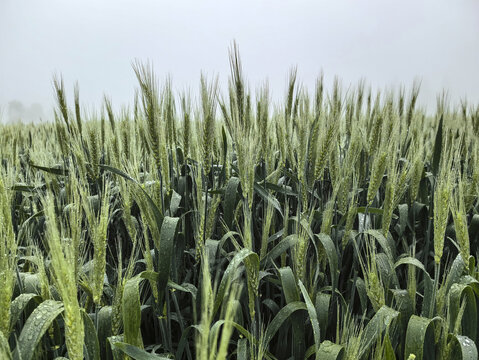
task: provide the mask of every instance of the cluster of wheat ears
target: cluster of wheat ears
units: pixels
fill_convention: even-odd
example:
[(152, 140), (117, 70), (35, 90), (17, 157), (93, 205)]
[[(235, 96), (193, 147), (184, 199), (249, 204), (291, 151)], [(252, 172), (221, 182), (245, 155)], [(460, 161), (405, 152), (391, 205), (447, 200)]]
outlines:
[(477, 359), (479, 286), (477, 259), (479, 226), (479, 108), (465, 103), (451, 107), (446, 96), (439, 96), (436, 114), (430, 115), (416, 105), (419, 87), (416, 82), (409, 91), (372, 92), (363, 82), (345, 92), (337, 80), (328, 91), (321, 75), (312, 94), (298, 85), (295, 70), (290, 73), (284, 104), (272, 105), (266, 85), (252, 93), (245, 79), (236, 45), (230, 51), (231, 75), (227, 92), (221, 92), (216, 79), (201, 78), (199, 97), (174, 93), (170, 80), (160, 85), (150, 65), (133, 64), (139, 85), (133, 106), (114, 113), (109, 97), (99, 113), (88, 113), (81, 108), (77, 86), (71, 108), (61, 77), (53, 80), (56, 98), (55, 121), (39, 124), (0, 125), (0, 359), (244, 359)]

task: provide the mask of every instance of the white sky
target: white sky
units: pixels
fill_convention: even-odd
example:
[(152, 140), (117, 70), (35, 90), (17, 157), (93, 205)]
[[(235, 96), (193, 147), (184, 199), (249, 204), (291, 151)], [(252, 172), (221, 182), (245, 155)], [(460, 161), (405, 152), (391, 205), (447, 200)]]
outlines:
[(20, 100), (27, 106), (39, 102), (49, 114), (53, 105), (52, 74), (62, 73), (71, 99), (74, 82), (79, 80), (81, 101), (86, 107), (99, 106), (104, 92), (110, 96), (116, 109), (122, 104), (131, 104), (136, 83), (130, 63), (135, 59), (151, 61), (159, 79), (171, 75), (174, 87), (179, 91), (188, 87), (197, 92), (201, 70), (210, 76), (218, 75), (224, 85), (229, 74), (228, 49), (234, 39), (239, 43), (245, 74), (253, 90), (267, 78), (274, 98), (281, 98), (284, 92), (287, 74), (292, 65), (297, 65), (299, 77), (303, 84), (313, 90), (316, 77), (322, 69), (329, 85), (337, 74), (346, 87), (362, 78), (374, 87), (388, 88), (411, 84), (415, 77), (422, 79), (420, 102), (434, 110), (436, 94), (446, 87), (454, 101), (466, 96), (471, 102), (479, 103), (479, 0), (346, 0), (312, 1), (248, 0), (236, 1), (190, 0), (186, 1), (132, 0), (0, 0), (0, 107), (5, 115), (9, 101)]

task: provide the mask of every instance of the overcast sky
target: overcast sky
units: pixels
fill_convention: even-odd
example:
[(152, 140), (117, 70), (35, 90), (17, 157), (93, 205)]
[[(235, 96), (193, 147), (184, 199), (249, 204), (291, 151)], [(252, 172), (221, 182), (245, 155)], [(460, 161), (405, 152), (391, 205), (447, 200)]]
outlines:
[(131, 103), (136, 83), (131, 66), (132, 60), (151, 60), (159, 79), (171, 75), (174, 87), (179, 91), (188, 88), (197, 92), (201, 70), (209, 76), (218, 75), (224, 85), (229, 74), (228, 49), (234, 39), (239, 43), (244, 69), (252, 90), (268, 79), (274, 98), (283, 96), (287, 74), (292, 65), (297, 65), (300, 81), (312, 90), (317, 76), (322, 69), (329, 84), (337, 74), (346, 87), (363, 78), (374, 87), (388, 88), (411, 84), (415, 76), (422, 80), (421, 103), (434, 108), (436, 93), (447, 88), (453, 101), (466, 97), (472, 102), (479, 103), (479, 0), (346, 0), (310, 1), (250, 0), (234, 1), (190, 0), (186, 1), (132, 0), (0, 0), (0, 112), (5, 120), (8, 116), (8, 103), (17, 99), (27, 107), (40, 102), (47, 117), (53, 105), (52, 77), (54, 73), (62, 74), (71, 99), (74, 82), (79, 81), (81, 101), (87, 108), (98, 107), (104, 92), (110, 96), (116, 108)]

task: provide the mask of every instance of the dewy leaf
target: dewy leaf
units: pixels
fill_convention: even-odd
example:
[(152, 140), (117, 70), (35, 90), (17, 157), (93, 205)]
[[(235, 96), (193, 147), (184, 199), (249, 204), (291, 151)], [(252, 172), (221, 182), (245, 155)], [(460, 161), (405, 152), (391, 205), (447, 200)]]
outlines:
[(224, 220), (228, 228), (232, 229), (233, 220), (233, 216), (236, 206), (236, 201), (238, 193), (238, 187), (240, 182), (239, 178), (235, 177), (231, 177), (228, 182), (225, 192), (224, 205)]
[(166, 289), (170, 274), (171, 259), (172, 257), (174, 246), (174, 241), (176, 234), (179, 220), (178, 216), (174, 218), (166, 216), (163, 221), (161, 229), (159, 247), (158, 251), (159, 255), (157, 260), (159, 277), (158, 280), (158, 288), (159, 296), (158, 296), (160, 308), (162, 308), (164, 294)]
[(396, 358), (392, 344), (390, 338), (389, 333), (386, 333), (383, 347), (384, 347), (383, 354), (383, 359), (386, 360), (396, 360)]
[(345, 350), (344, 346), (333, 343), (327, 340), (322, 342), (320, 346), (317, 354), (321, 360), (341, 360), (345, 354)]
[(478, 360), (478, 353), (476, 345), (471, 339), (466, 336), (450, 334), (448, 336), (448, 342), (451, 347), (451, 352), (450, 357), (451, 359), (466, 360)]
[(37, 307), (31, 314), (27, 320), (18, 339), (16, 347), (13, 354), (13, 360), (31, 360), (33, 357), (35, 349), (42, 337), (51, 325), (58, 315), (62, 313), (64, 309), (62, 302), (51, 300), (46, 300)]
[(449, 314), (449, 329), (452, 331), (455, 327), (457, 318), (460, 312), (460, 309), (463, 301), (466, 301), (465, 306), (464, 315), (461, 321), (460, 333), (467, 336), (472, 339), (477, 339), (477, 310), (476, 297), (472, 287), (466, 284), (458, 284), (456, 283), (451, 286), (449, 293), (449, 302), (448, 306)]
[(274, 318), (270, 323), (266, 329), (264, 337), (264, 344), (267, 346), (273, 337), (279, 329), (286, 319), (288, 319), (295, 311), (302, 310), (307, 310), (305, 303), (301, 302), (292, 302), (283, 307)]
[[(300, 279), (298, 284), (300, 288), (307, 307), (307, 309), (313, 330), (313, 334), (316, 346), (316, 349), (319, 349), (320, 343), (320, 331), (318, 319), (317, 315), (316, 310), (312, 302), (306, 289)], [(320, 359), (318, 351), (316, 354), (316, 360)]]
[(41, 296), (31, 293), (22, 293), (12, 302), (10, 310), (10, 328), (12, 331), (14, 327), (20, 316), (28, 304), (34, 299), (37, 303), (41, 302)]
[(363, 232), (374, 237), (378, 242), (392, 263), (394, 262), (394, 258), (395, 256), (393, 247), (391, 245), (388, 240), (380, 231), (374, 229), (370, 229)]
[(294, 246), (298, 241), (298, 237), (295, 233), (286, 237), (279, 242), (278, 243), (275, 247), (269, 251), (261, 262), (262, 264), (266, 264), (269, 262), (274, 260), (281, 255), (290, 248)]
[(146, 351), (132, 345), (126, 343), (120, 342), (112, 342), (112, 346), (120, 350), (125, 354), (135, 360), (168, 360), (171, 358), (167, 357), (158, 355), (146, 352)]
[(383, 332), (387, 327), (389, 327), (393, 320), (397, 318), (399, 314), (399, 312), (385, 305), (383, 305), (377, 312), (369, 322), (365, 328), (362, 337), (364, 341), (361, 345), (359, 352), (359, 359), (365, 354), (370, 351), (371, 347), (375, 344), (378, 338)]
[(331, 281), (333, 288), (333, 292), (337, 288), (338, 280), (338, 257), (335, 246), (330, 236), (323, 233), (316, 234), (316, 235), (326, 252), (330, 269), (331, 277)]
[(320, 329), (321, 340), (324, 340), (326, 333), (327, 328), (329, 319), (329, 310), (331, 299), (331, 294), (325, 293), (316, 293), (316, 312), (317, 312)]
[(1, 331), (0, 332), (0, 357), (1, 359), (10, 360), (12, 359), (12, 356), (7, 339), (5, 337)]
[(163, 216), (158, 208), (155, 203), (148, 194), (138, 182), (130, 176), (124, 172), (116, 168), (106, 165), (101, 164), (98, 166), (104, 170), (107, 170), (128, 180), (136, 184), (138, 188), (142, 192), (146, 199), (154, 215), (158, 228), (159, 230), (163, 220)]
[(407, 328), (407, 324), (411, 315), (414, 313), (414, 309), (413, 302), (407, 290), (399, 289), (390, 289), (389, 291), (393, 294), (395, 302), (395, 307), (401, 314), (400, 319), (399, 317), (401, 327), (401, 331), (404, 335)]
[(139, 347), (143, 347), (142, 337), (140, 329), (141, 319), (141, 308), (139, 292), (139, 284), (144, 278), (139, 274), (129, 280), (125, 283), (122, 299), (122, 311), (125, 342)]
[[(304, 358), (305, 341), (304, 328), (304, 323), (306, 319), (301, 313), (296, 313), (291, 315), (292, 328), (293, 334), (293, 358)], [(290, 303), (300, 301), (300, 296), (296, 285), (296, 281), (293, 273), (290, 267), (280, 268), (279, 271), (283, 292), (285, 296), (286, 303)]]
[(170, 215), (173, 216), (175, 215), (178, 210), (182, 199), (181, 195), (176, 192), (177, 191), (172, 190), (172, 192), (170, 202)]
[(87, 358), (90, 360), (100, 360), (100, 347), (95, 327), (89, 315), (82, 308), (82, 313), (84, 325), (84, 343), (86, 351)]
[(238, 266), (247, 258), (252, 257), (252, 264), (257, 264), (259, 269), (259, 258), (257, 254), (248, 249), (245, 248), (236, 253), (224, 273), (216, 296), (214, 305), (213, 314), (215, 314), (221, 305), (223, 300), (228, 282), (232, 280), (232, 278), (235, 273)]
[(110, 347), (107, 340), (112, 334), (111, 330), (112, 326), (112, 306), (105, 306), (100, 309), (98, 313), (97, 324), (98, 325), (97, 332), (97, 337), (99, 342), (100, 350), (100, 358), (104, 360), (107, 356), (106, 354), (111, 351)]
[(243, 338), (244, 339), (239, 339), (237, 347), (238, 348), (237, 353), (237, 359), (240, 360), (247, 360), (247, 339)]
[(254, 190), (266, 201), (272, 205), (282, 216), (282, 211), (281, 206), (279, 202), (274, 196), (269, 193), (261, 186), (255, 182), (254, 186)]
[(446, 286), (445, 291), (446, 295), (447, 294), (449, 290), (454, 283), (458, 283), (465, 270), (465, 264), (460, 254), (458, 254), (452, 264), (450, 268), (444, 285), (442, 286)]
[(409, 257), (404, 257), (400, 259), (394, 264), (394, 268), (396, 269), (399, 266), (404, 264), (411, 265), (415, 266), (424, 272), (427, 273), (425, 267), (424, 269), (424, 265), (417, 259), (412, 257), (407, 256)]
[(417, 360), (435, 360), (435, 344), (434, 323), (442, 320), (438, 317), (431, 319), (414, 315), (412, 315), (409, 321), (406, 334), (405, 347), (405, 355), (414, 354)]

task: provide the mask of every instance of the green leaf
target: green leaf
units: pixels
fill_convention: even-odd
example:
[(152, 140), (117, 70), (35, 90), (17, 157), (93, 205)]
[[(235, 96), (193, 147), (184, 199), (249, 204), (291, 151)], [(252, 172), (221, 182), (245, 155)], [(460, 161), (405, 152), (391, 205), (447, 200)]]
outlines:
[[(307, 307), (307, 309), (313, 330), (313, 334), (315, 343), (317, 349), (319, 349), (320, 343), (320, 331), (318, 319), (317, 315), (316, 310), (310, 298), (308, 293), (300, 279), (298, 283)], [(316, 352), (316, 359), (319, 359), (319, 352)]]
[(126, 179), (136, 184), (138, 189), (142, 192), (146, 199), (153, 213), (158, 229), (159, 230), (163, 221), (163, 216), (158, 208), (155, 203), (148, 194), (138, 182), (130, 176), (124, 172), (118, 169), (104, 164), (100, 164), (99, 166), (101, 169), (109, 171)]
[(253, 258), (252, 262), (259, 264), (259, 258), (257, 254), (248, 249), (245, 248), (236, 253), (224, 273), (217, 292), (216, 296), (213, 311), (213, 315), (217, 312), (223, 300), (228, 283), (232, 280), (232, 277), (236, 271), (241, 262), (244, 262), (246, 258)]
[(23, 293), (18, 296), (12, 303), (10, 309), (10, 329), (12, 331), (20, 316), (30, 302), (33, 300), (38, 303), (40, 303), (42, 299), (39, 295), (31, 293)]
[(237, 359), (240, 360), (246, 360), (248, 359), (247, 354), (247, 339), (243, 338), (238, 340), (237, 351)]
[(122, 351), (122, 352), (135, 360), (172, 360), (168, 357), (162, 356), (146, 352), (146, 351), (139, 348), (130, 344), (122, 342), (112, 342), (112, 346)]
[(19, 183), (15, 183), (11, 188), (11, 190), (15, 191), (24, 192), (28, 192), (32, 193), (39, 189), (32, 185), (30, 185)]
[[(305, 342), (304, 327), (305, 319), (304, 314), (299, 313), (291, 314), (291, 319), (293, 334), (293, 357), (297, 359), (303, 358), (305, 349)], [(279, 271), (283, 293), (285, 294), (286, 304), (300, 301), (300, 297), (293, 272), (290, 267), (280, 268)]]
[(143, 347), (142, 337), (140, 329), (141, 319), (141, 308), (139, 292), (139, 284), (144, 278), (139, 274), (127, 281), (124, 287), (122, 299), (122, 312), (124, 331), (124, 341), (134, 346)]
[(170, 207), (170, 215), (173, 216), (175, 215), (179, 208), (182, 198), (176, 191), (172, 190), (172, 194), (171, 195), (169, 209)]
[(364, 339), (360, 347), (359, 354), (359, 358), (366, 354), (370, 350), (384, 330), (389, 327), (393, 320), (399, 316), (399, 312), (385, 305), (383, 305), (377, 312), (369, 322), (365, 328), (361, 338)]
[(56, 175), (63, 175), (67, 176), (69, 174), (68, 170), (60, 168), (61, 167), (45, 167), (37, 165), (35, 165), (32, 163), (29, 164), (29, 165), (34, 168), (50, 173)]
[(448, 342), (451, 348), (451, 352), (450, 357), (451, 359), (466, 360), (478, 360), (478, 353), (476, 345), (471, 339), (465, 336), (450, 334), (448, 336)]
[(400, 318), (401, 330), (403, 334), (406, 332), (407, 326), (410, 316), (414, 313), (414, 309), (413, 302), (407, 290), (399, 289), (390, 289), (394, 297), (396, 306), (395, 307), (401, 314)]
[(45, 333), (59, 314), (61, 314), (64, 310), (62, 302), (51, 300), (46, 300), (37, 307), (32, 313), (27, 320), (18, 339), (16, 347), (13, 354), (13, 360), (31, 360), (33, 357), (35, 349), (40, 340)]
[(331, 299), (331, 295), (327, 293), (318, 293), (316, 296), (316, 312), (317, 312), (320, 329), (321, 340), (324, 340), (326, 334), (329, 318), (329, 310)]
[(296, 285), (296, 281), (293, 272), (289, 266), (284, 268), (279, 269), (279, 273), (282, 285), (282, 289), (285, 296), (286, 302), (289, 303), (293, 302), (300, 301), (300, 296)]
[(171, 260), (173, 253), (174, 245), (174, 241), (176, 234), (179, 221), (178, 217), (173, 218), (166, 216), (163, 221), (160, 236), (160, 241), (157, 245), (159, 254), (157, 261), (157, 269), (159, 276), (157, 283), (158, 287), (159, 297), (158, 295), (160, 309), (162, 308), (164, 295), (170, 274)]
[(321, 360), (340, 360), (344, 357), (345, 351), (345, 350), (344, 346), (333, 343), (328, 340), (326, 340), (322, 342), (320, 346), (317, 354)]
[(425, 273), (427, 273), (425, 267), (424, 269), (424, 265), (417, 259), (412, 257), (406, 256), (408, 257), (403, 257), (398, 260), (394, 265), (395, 270), (398, 266), (405, 264), (410, 265), (414, 265)]
[(326, 252), (327, 257), (331, 275), (331, 281), (333, 288), (333, 292), (337, 288), (338, 280), (338, 255), (334, 244), (330, 236), (323, 233), (316, 234), (316, 235)]
[(388, 257), (392, 263), (394, 262), (394, 258), (395, 256), (393, 247), (388, 240), (380, 231), (373, 229), (368, 229), (370, 230), (365, 230), (364, 233), (372, 236), (377, 240), (381, 247)]
[[(367, 213), (378, 215), (382, 215), (383, 213), (383, 209), (371, 207), (367, 207)], [(357, 207), (357, 212), (360, 213), (366, 213), (366, 207)]]
[(394, 351), (389, 335), (389, 333), (386, 333), (383, 344), (383, 359), (386, 360), (396, 360), (396, 357)]
[(424, 266), (418, 259), (408, 256), (399, 259), (394, 265), (395, 269), (401, 265), (412, 265), (423, 271), (424, 275), (424, 286), (423, 303), (421, 313), (422, 316), (429, 316), (430, 312), (434, 307), (434, 287), (433, 282), (429, 274), (426, 270)]
[(435, 177), (438, 175), (442, 150), (443, 126), (443, 115), (441, 115), (439, 122), (435, 140), (433, 153), (432, 166), (432, 171)]
[(298, 196), (298, 192), (291, 190), (293, 189), (289, 186), (283, 186), (275, 184), (274, 183), (262, 181), (258, 183), (258, 185), (266, 187), (266, 189), (274, 191), (278, 193), (283, 194), (290, 196)]
[(3, 334), (4, 333), (0, 331), (0, 357), (1, 359), (10, 360), (12, 359), (12, 355), (9, 346), (8, 341)]
[(412, 315), (409, 321), (406, 334), (405, 347), (405, 359), (411, 354), (415, 354), (417, 360), (427, 359), (434, 360), (435, 358), (435, 344), (434, 323), (442, 320), (438, 317), (431, 319), (414, 315)]
[(111, 348), (107, 340), (112, 334), (111, 330), (112, 326), (112, 306), (105, 306), (100, 309), (98, 313), (97, 324), (97, 337), (99, 342), (100, 352), (100, 359), (107, 359), (107, 353), (111, 355)]
[(261, 186), (255, 182), (254, 186), (254, 190), (267, 202), (271, 204), (282, 216), (282, 211), (281, 206), (278, 200)]
[(452, 264), (450, 268), (444, 285), (442, 286), (445, 286), (445, 293), (447, 294), (449, 291), (452, 285), (459, 282), (466, 268), (465, 264), (460, 254), (458, 254)]
[(100, 360), (100, 347), (95, 327), (91, 319), (84, 309), (81, 310), (84, 324), (84, 345), (86, 350), (85, 355), (86, 359), (91, 360)]
[(230, 229), (232, 228), (234, 212), (236, 207), (236, 203), (238, 192), (238, 187), (240, 182), (239, 178), (235, 177), (231, 177), (228, 182), (226, 188), (225, 192), (224, 205), (224, 220), (228, 228)]
[(368, 300), (366, 287), (365, 283), (363, 279), (359, 277), (357, 277), (355, 285), (358, 292), (359, 297), (362, 311), (364, 313), (367, 309), (367, 304)]
[(269, 251), (261, 262), (262, 266), (263, 266), (273, 261), (280, 256), (289, 249), (295, 245), (298, 241), (298, 236), (295, 234), (293, 234), (288, 236), (283, 239), (274, 247)]
[(472, 339), (476, 339), (477, 335), (477, 312), (476, 297), (472, 288), (472, 287), (466, 284), (460, 284), (456, 283), (451, 286), (449, 293), (449, 302), (448, 306), (449, 314), (449, 330), (455, 329), (456, 321), (460, 311), (461, 305), (464, 300), (466, 301), (464, 313), (459, 330), (460, 333), (467, 336)]
[(267, 346), (280, 327), (284, 322), (287, 319), (296, 311), (301, 310), (307, 310), (305, 303), (301, 302), (292, 302), (283, 307), (273, 319), (270, 323), (266, 329), (264, 337), (264, 344)]

